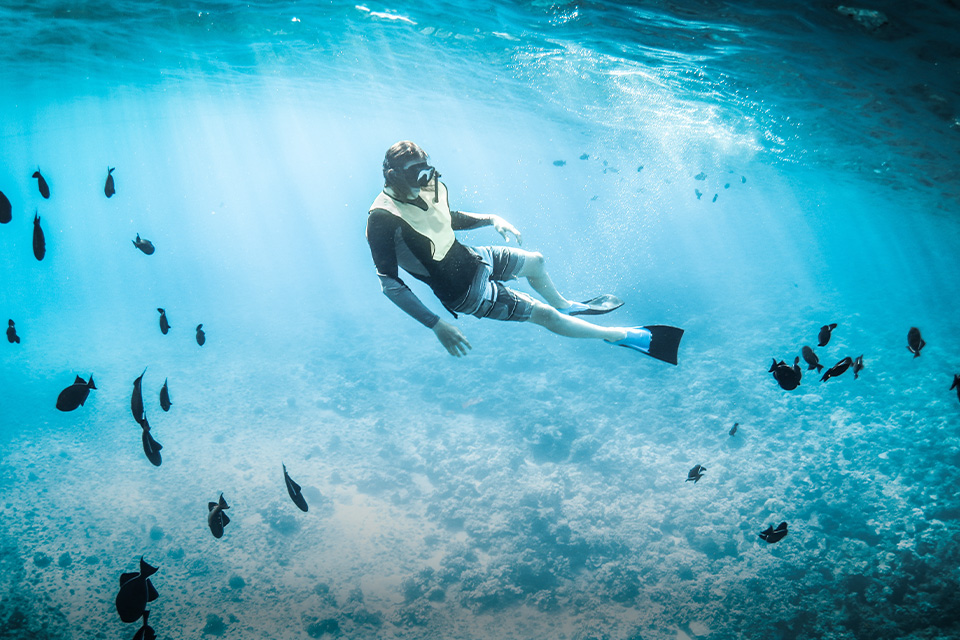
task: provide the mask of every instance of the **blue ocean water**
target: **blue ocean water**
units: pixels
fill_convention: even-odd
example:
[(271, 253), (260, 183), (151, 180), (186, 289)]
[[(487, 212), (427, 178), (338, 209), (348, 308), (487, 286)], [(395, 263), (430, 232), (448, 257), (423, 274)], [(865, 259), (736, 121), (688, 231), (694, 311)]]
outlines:
[[(141, 556), (158, 569), (149, 621), (159, 637), (533, 639), (960, 638), (957, 565), (960, 558), (960, 404), (950, 382), (960, 372), (957, 311), (960, 186), (960, 8), (952, 1), (915, 3), (614, 2), (77, 2), (0, 2), (0, 189), (12, 204), (12, 221), (0, 226), (0, 318), (13, 319), (22, 342), (0, 348), (0, 638), (131, 638), (141, 625), (121, 623), (114, 605), (120, 574), (136, 571)], [(524, 248), (544, 253), (553, 281), (572, 299), (614, 292), (627, 304), (596, 322), (609, 325), (670, 324), (685, 328), (677, 368), (600, 342), (563, 339), (537, 327), (450, 316), (474, 346), (467, 358), (451, 358), (432, 335), (382, 296), (364, 235), (367, 210), (382, 186), (380, 164), (387, 147), (401, 138), (418, 141), (444, 176), (454, 208), (501, 215), (522, 230)], [(768, 371), (771, 359), (791, 361), (811, 345), (825, 366), (863, 354), (865, 370), (825, 382), (807, 369), (797, 390), (781, 390)], [(133, 382), (142, 373), (146, 413), (164, 458), (160, 468), (147, 462), (129, 405)], [(67, 414), (54, 408), (59, 392), (78, 376), (97, 380), (85, 405)], [(206, 505), (224, 494), (231, 521), (220, 540), (209, 534)], [(301, 486), (311, 509), (301, 513), (286, 495), (281, 464)], [(492, 228), (459, 233), (467, 244), (502, 244)], [(31, 242), (35, 212), (46, 235), (46, 257), (36, 261)], [(773, 545), (756, 534), (783, 520), (791, 532)], [(905, 348), (911, 326), (929, 343), (917, 359)], [(426, 287), (406, 279), (430, 308), (443, 311)], [(157, 247), (149, 257), (130, 244), (138, 233)], [(163, 413), (157, 397), (165, 379), (174, 405)], [(107, 169), (115, 167), (116, 196), (103, 196)], [(816, 347), (818, 330), (836, 322), (829, 345)], [(39, 169), (51, 187), (44, 200), (31, 174)], [(708, 468), (702, 481), (684, 482), (696, 463)], [(160, 333), (157, 308), (165, 308), (172, 330)]]

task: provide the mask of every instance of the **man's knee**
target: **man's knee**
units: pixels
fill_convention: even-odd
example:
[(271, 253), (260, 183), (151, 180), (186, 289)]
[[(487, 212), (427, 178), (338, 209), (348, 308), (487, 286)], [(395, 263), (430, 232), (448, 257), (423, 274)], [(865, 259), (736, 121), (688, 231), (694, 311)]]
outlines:
[(530, 252), (525, 258), (523, 269), (521, 275), (524, 277), (535, 277), (541, 275), (545, 269), (545, 259), (542, 253), (536, 252)]

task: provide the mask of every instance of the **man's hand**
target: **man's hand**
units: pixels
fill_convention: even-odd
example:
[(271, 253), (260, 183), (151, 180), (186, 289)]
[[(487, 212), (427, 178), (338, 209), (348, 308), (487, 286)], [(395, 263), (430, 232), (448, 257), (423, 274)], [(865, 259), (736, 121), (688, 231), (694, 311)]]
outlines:
[(455, 326), (440, 319), (433, 328), (433, 330), (438, 339), (451, 355), (459, 357), (466, 355), (467, 351), (472, 348), (462, 332)]
[(507, 233), (512, 233), (516, 238), (518, 246), (522, 245), (522, 238), (520, 232), (514, 226), (498, 215), (491, 215), (491, 218), (493, 225), (498, 232), (504, 237), (505, 241), (509, 243), (510, 239)]

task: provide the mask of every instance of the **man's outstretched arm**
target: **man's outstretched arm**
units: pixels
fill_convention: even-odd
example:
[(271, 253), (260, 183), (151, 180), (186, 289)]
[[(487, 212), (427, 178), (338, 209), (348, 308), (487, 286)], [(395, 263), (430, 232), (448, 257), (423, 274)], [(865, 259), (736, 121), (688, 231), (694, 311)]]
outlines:
[(518, 246), (522, 245), (522, 238), (520, 232), (511, 224), (500, 216), (493, 214), (481, 214), (459, 211), (451, 211), (451, 219), (453, 230), (467, 230), (485, 226), (494, 226), (497, 232), (503, 236), (506, 242), (510, 240), (508, 233), (512, 234), (516, 237)]

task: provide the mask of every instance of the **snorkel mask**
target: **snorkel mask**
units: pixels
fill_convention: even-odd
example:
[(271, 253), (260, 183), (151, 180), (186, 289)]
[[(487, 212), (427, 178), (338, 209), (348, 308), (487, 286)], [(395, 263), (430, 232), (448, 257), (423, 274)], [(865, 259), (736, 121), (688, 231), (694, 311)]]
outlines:
[(438, 178), (439, 174), (434, 167), (429, 165), (426, 161), (422, 161), (398, 172), (406, 184), (411, 187), (424, 188), (436, 177)]

